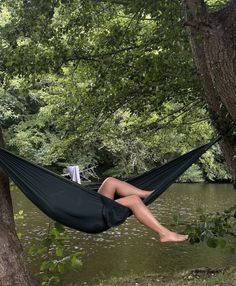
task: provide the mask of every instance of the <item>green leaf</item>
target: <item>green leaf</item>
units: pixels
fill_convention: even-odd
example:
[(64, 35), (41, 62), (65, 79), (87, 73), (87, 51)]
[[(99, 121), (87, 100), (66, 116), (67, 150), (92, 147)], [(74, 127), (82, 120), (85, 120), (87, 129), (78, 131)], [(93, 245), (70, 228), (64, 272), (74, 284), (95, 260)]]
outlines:
[(28, 250), (28, 254), (32, 255), (32, 256), (36, 255), (37, 251), (36, 251), (35, 247), (30, 247)]
[(208, 246), (212, 248), (216, 248), (218, 244), (218, 240), (217, 239), (212, 237), (213, 238), (208, 238), (207, 243)]
[(56, 250), (56, 255), (60, 257), (63, 255), (63, 251), (64, 251), (62, 247), (57, 247)]
[(18, 232), (17, 231), (17, 235), (19, 239), (22, 238), (23, 234), (24, 233)]
[(71, 259), (71, 263), (72, 267), (76, 268), (80, 268), (82, 266), (82, 262), (81, 261), (77, 256), (78, 255), (72, 255)]
[(65, 230), (64, 226), (57, 222), (56, 221), (54, 225), (56, 229), (59, 233), (61, 233), (65, 231)]
[(50, 230), (50, 234), (56, 238), (59, 237), (60, 233), (55, 227)]
[(52, 269), (52, 268), (54, 265), (55, 264), (51, 261), (43, 261), (43, 262), (40, 267), (40, 271), (43, 271), (47, 270)]
[(64, 264), (58, 264), (57, 268), (58, 268), (59, 273), (64, 273), (65, 269), (65, 268)]

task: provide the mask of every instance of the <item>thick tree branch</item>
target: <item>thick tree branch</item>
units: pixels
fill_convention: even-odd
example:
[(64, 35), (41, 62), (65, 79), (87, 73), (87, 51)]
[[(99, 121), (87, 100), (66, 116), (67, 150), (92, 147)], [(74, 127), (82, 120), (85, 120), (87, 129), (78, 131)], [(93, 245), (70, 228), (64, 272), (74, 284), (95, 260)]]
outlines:
[(197, 23), (201, 23), (207, 26), (209, 26), (209, 16), (206, 7), (206, 3), (205, 5), (204, 0), (182, 0), (184, 6), (187, 6), (187, 9), (191, 10), (192, 18), (191, 20)]

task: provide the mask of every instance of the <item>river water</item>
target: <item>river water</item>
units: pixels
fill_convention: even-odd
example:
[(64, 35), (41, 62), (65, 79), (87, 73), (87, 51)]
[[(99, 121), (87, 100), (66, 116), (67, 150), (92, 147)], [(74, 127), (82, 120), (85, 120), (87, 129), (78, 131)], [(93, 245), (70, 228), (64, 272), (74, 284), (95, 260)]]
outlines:
[[(209, 248), (204, 244), (191, 245), (187, 242), (178, 244), (174, 243), (170, 243), (166, 244), (160, 243), (157, 235), (137, 222), (133, 215), (123, 224), (100, 234), (91, 235), (68, 229), (71, 238), (66, 245), (66, 253), (72, 253), (74, 251), (80, 251), (83, 253), (81, 257), (83, 264), (81, 270), (77, 271), (70, 269), (67, 270), (60, 285), (95, 285), (99, 279), (107, 279), (111, 277), (118, 277), (125, 276), (130, 274), (155, 273), (165, 274), (169, 276), (173, 273), (199, 267), (220, 267), (229, 266), (236, 263), (236, 254), (232, 254), (227, 248), (221, 249), (222, 248), (213, 249)], [(190, 221), (197, 215), (197, 209), (202, 208), (204, 212), (210, 212), (221, 211), (235, 204), (236, 202), (236, 191), (232, 189), (231, 185), (225, 184), (175, 184), (155, 201), (150, 207), (155, 216), (167, 227), (181, 232), (181, 227), (173, 227), (173, 216), (177, 213), (184, 219)], [(48, 227), (49, 219), (40, 211), (17, 189), (13, 189), (12, 193), (14, 209), (15, 213), (22, 208), (26, 214), (25, 220), (17, 220), (17, 230), (23, 233), (22, 241), (23, 245), (26, 249), (31, 246), (37, 244), (40, 239), (44, 238)], [(39, 261), (33, 261), (30, 265), (32, 271), (36, 273)]]

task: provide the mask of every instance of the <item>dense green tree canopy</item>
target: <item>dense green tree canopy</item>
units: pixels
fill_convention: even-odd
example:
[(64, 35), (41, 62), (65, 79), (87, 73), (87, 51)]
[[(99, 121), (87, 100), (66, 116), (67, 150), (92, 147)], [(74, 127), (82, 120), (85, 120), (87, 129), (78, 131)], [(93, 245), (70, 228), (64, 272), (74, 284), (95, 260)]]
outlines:
[[(213, 135), (206, 106), (202, 96), (203, 92), (194, 67), (188, 40), (183, 28), (183, 16), (179, 1), (61, 1), (3, 1), (1, 5), (0, 54), (1, 65), (0, 78), (2, 85), (0, 92), (0, 119), (5, 131), (9, 148), (41, 164), (63, 166), (73, 163), (79, 164), (82, 168), (97, 165), (103, 176), (107, 174), (121, 176), (132, 174), (169, 160), (210, 139)], [(217, 145), (201, 159), (200, 163), (184, 176), (186, 180), (196, 180), (207, 178), (211, 180), (229, 178)], [(216, 9), (215, 1), (208, 1)], [(217, 5), (223, 4), (218, 1)]]

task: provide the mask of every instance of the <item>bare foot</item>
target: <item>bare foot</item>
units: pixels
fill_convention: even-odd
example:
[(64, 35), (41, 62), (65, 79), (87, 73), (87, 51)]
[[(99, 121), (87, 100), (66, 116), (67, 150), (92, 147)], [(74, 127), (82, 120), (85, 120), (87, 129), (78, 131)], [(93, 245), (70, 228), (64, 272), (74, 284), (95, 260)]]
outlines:
[(160, 241), (163, 242), (180, 242), (184, 241), (188, 239), (188, 235), (183, 235), (170, 231), (168, 232), (167, 233), (160, 236)]

